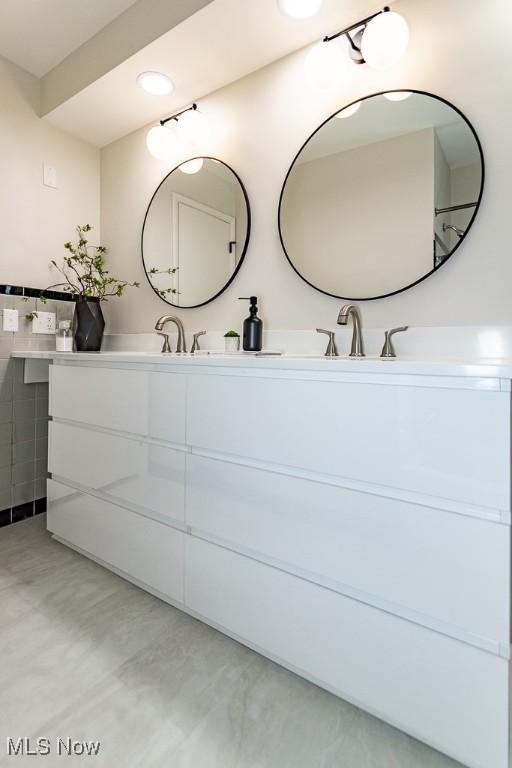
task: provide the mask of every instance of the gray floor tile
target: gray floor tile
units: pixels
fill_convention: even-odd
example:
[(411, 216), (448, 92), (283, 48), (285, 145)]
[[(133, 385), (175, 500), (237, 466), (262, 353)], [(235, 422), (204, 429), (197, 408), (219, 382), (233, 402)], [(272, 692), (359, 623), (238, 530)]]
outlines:
[[(84, 758), (66, 758), (66, 763), (121, 768), (455, 768), (458, 764), (302, 679), (137, 588), (71, 550), (51, 540), (44, 529), (44, 515), (0, 530), (0, 643), (3, 650), (0, 677), (3, 734), (101, 740), (100, 756), (85, 762)], [(15, 758), (16, 766), (33, 765), (34, 758)], [(14, 758), (3, 758), (0, 767), (12, 765)]]

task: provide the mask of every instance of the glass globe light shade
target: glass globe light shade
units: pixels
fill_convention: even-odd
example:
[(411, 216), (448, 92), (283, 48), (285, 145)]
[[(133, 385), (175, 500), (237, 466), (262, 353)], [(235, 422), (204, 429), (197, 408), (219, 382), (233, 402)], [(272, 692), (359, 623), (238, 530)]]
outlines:
[(337, 113), (336, 117), (340, 119), (344, 119), (349, 117), (353, 115), (358, 111), (361, 106), (361, 101), (360, 101), (346, 107)]
[(348, 61), (346, 40), (343, 37), (333, 41), (317, 43), (308, 53), (305, 60), (304, 67), (306, 79), (312, 89), (324, 92), (330, 91), (340, 85), (343, 77), (343, 70)]
[(203, 166), (203, 158), (198, 158), (191, 160), (184, 163), (179, 166), (179, 170), (187, 174), (194, 174), (201, 170)]
[(160, 160), (169, 160), (173, 155), (177, 148), (177, 141), (174, 133), (169, 127), (159, 125), (151, 128), (148, 133), (146, 139), (146, 144), (149, 151), (152, 156)]
[(390, 101), (397, 102), (405, 100), (411, 96), (413, 92), (407, 91), (398, 91), (392, 92), (384, 93), (384, 97)]
[(362, 36), (361, 49), (364, 59), (369, 66), (376, 69), (385, 69), (396, 63), (404, 54), (408, 46), (409, 34), (408, 24), (402, 16), (395, 12), (383, 12), (369, 22)]
[(319, 11), (322, 5), (323, 0), (278, 0), (278, 4), (279, 8), (284, 14), (293, 19), (300, 20), (311, 17)]
[(179, 117), (177, 121), (176, 128), (180, 140), (188, 147), (197, 147), (203, 145), (208, 141), (210, 134), (210, 129), (208, 120), (204, 114), (197, 110), (189, 110)]

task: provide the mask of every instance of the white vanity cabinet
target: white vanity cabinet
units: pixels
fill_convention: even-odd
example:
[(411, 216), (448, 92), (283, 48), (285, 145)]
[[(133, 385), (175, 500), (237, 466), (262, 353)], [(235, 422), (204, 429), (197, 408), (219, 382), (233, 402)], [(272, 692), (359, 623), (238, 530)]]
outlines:
[(313, 366), (265, 360), (214, 364), (203, 358), (141, 358), (137, 363), (78, 357), (56, 360), (51, 367), (51, 409), (48, 528), (56, 537), (186, 611), (473, 768), (509, 768), (510, 555), (510, 379), (461, 370), (459, 375), (394, 372), (393, 363), (364, 370), (364, 363), (319, 361)]

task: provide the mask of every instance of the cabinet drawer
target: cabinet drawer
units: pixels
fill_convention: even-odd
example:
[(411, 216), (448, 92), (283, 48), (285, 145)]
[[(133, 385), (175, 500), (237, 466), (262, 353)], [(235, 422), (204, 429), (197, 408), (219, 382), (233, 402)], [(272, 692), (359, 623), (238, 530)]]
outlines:
[(176, 443), (185, 443), (185, 431), (186, 377), (181, 374), (83, 366), (53, 365), (51, 371), (51, 412), (53, 417), (141, 435)]
[(297, 380), (283, 378), (200, 375), (190, 375), (188, 399), (188, 442), (193, 446), (340, 477), (496, 509), (510, 510), (509, 464), (510, 460), (510, 394), (505, 392), (435, 387), (377, 385), (361, 383)]
[(64, 365), (53, 365), (51, 369), (51, 413), (53, 417), (77, 421), (93, 425), (141, 434), (147, 434), (148, 425), (149, 373), (142, 371), (111, 369), (96, 366), (92, 367)]
[(183, 534), (179, 531), (96, 498), (69, 488), (54, 481), (48, 481), (48, 510), (47, 523), (49, 531), (152, 588), (179, 602), (183, 602)]
[(419, 614), (418, 621), (432, 620), (448, 625), (445, 629), (462, 630), (508, 648), (509, 640), (509, 530), (507, 526), (387, 498), (207, 458), (192, 455), (187, 457), (186, 521), (192, 528), (238, 549), (278, 561), (282, 567), (304, 572), (346, 593), (355, 590), (370, 603)]
[(185, 605), (207, 619), (353, 702), (474, 768), (506, 768), (508, 745), (508, 665), (505, 660), (399, 619), (277, 570), (192, 537), (186, 537)]
[(179, 521), (184, 521), (185, 456), (183, 452), (164, 447), (152, 445), (140, 441), (54, 421), (50, 423), (50, 449), (49, 462), (50, 472), (57, 476), (106, 494), (122, 503), (132, 504), (149, 512)]

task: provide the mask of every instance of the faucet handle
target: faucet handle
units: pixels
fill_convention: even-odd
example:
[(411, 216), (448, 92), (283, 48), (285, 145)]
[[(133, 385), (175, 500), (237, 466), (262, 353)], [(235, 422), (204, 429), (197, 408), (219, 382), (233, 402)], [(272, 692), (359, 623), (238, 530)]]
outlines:
[(195, 352), (200, 350), (199, 340), (198, 342), (199, 337), (206, 334), (206, 330), (204, 330), (193, 334), (193, 342), (191, 350), (192, 355)]
[(161, 336), (164, 340), (161, 352), (164, 353), (171, 353), (172, 351), (169, 340), (169, 335), (163, 332), (159, 331), (157, 331), (157, 335)]
[(335, 332), (324, 329), (318, 328), (315, 330), (319, 333), (328, 335), (329, 338), (326, 350), (324, 356), (333, 357), (338, 357), (338, 352), (335, 340)]
[(391, 337), (395, 334), (399, 332), (404, 332), (408, 330), (408, 326), (401, 326), (385, 331), (385, 339), (383, 347), (381, 353), (380, 358), (395, 358), (396, 356), (395, 350), (392, 342)]

